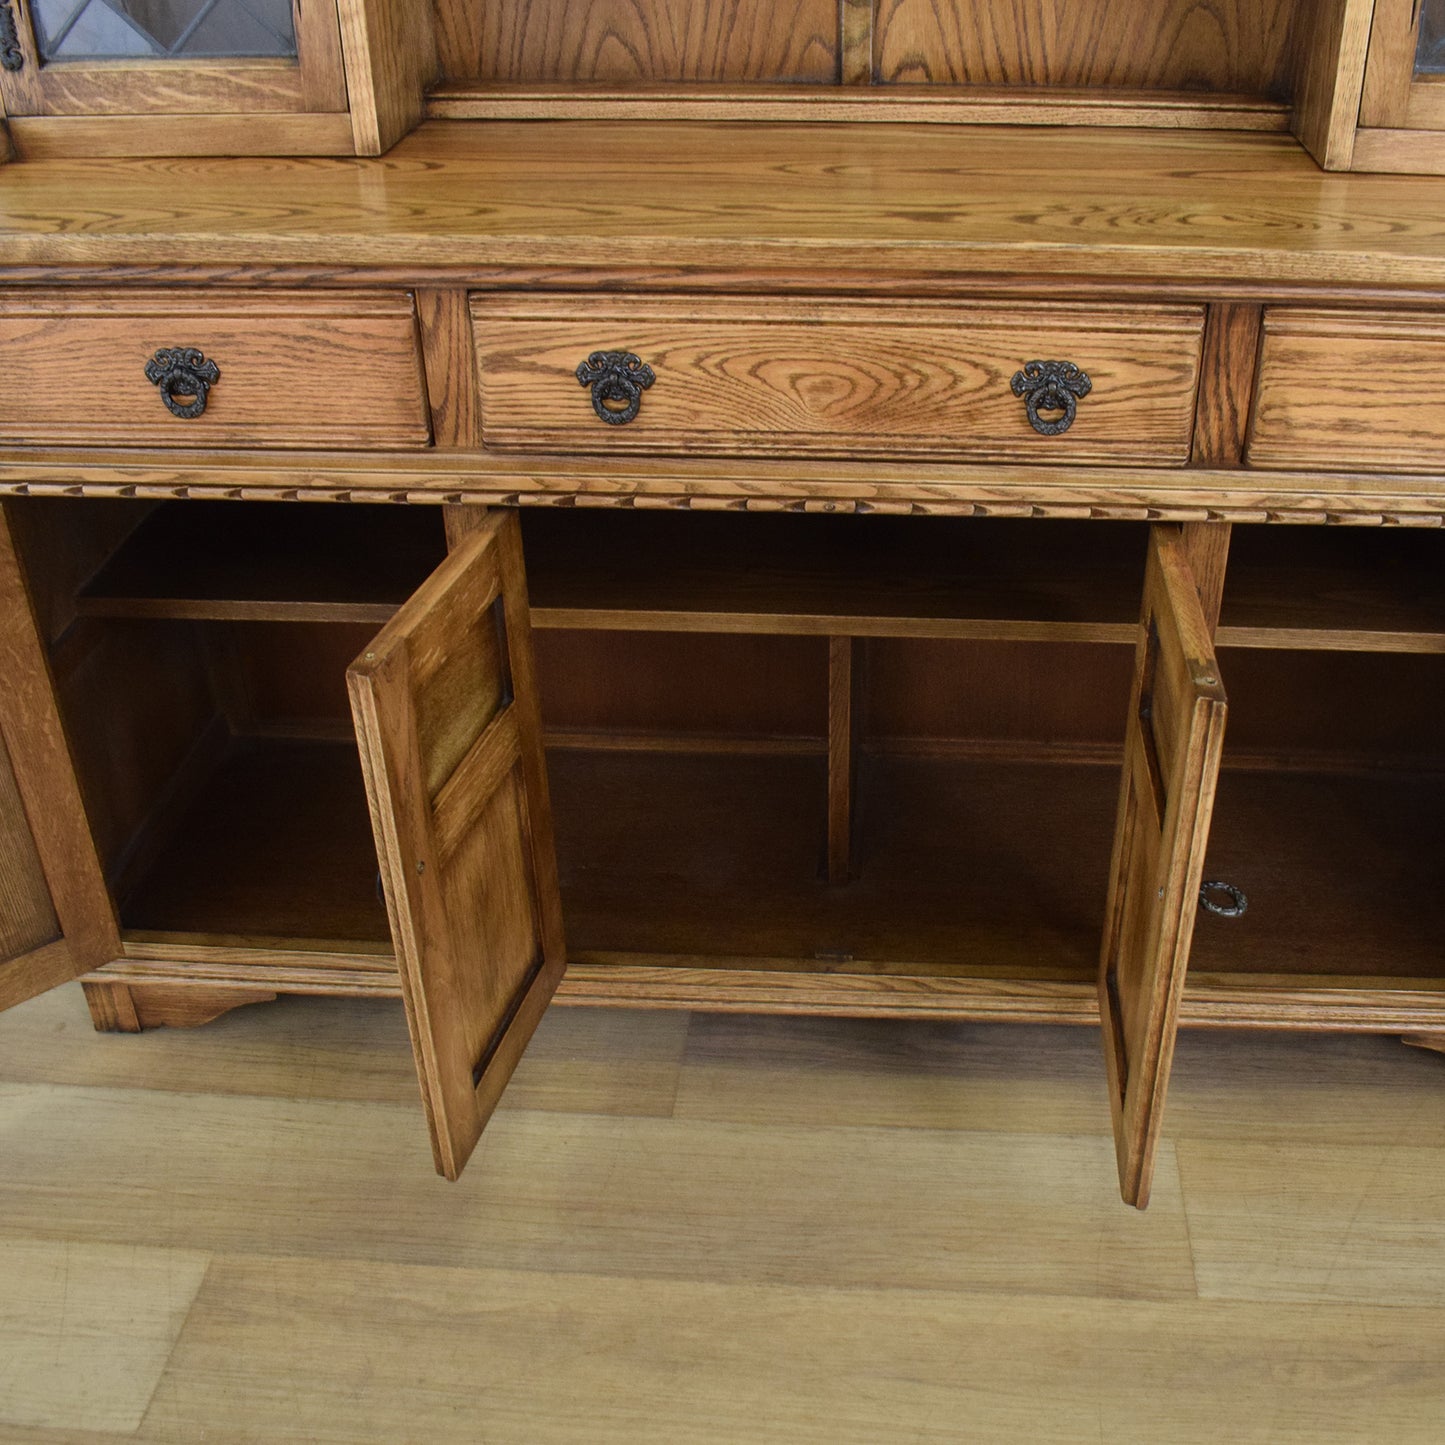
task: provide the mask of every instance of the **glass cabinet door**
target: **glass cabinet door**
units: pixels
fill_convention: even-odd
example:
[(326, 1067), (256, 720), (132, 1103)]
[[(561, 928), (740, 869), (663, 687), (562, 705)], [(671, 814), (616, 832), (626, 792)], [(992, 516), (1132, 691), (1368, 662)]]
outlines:
[[(8, 117), (112, 116), (163, 128), (167, 116), (233, 117), (256, 113), (338, 115), (348, 111), (337, 0), (27, 0), (0, 0), (0, 92)], [(186, 154), (184, 132), (171, 137), (181, 148), (167, 153)]]
[(41, 62), (72, 60), (278, 57), (294, 59), (298, 55), (291, 0), (30, 0), (36, 50)]
[(1367, 129), (1445, 131), (1445, 0), (1377, 0), (1374, 11), (1360, 112), (1360, 126)]
[(1445, 77), (1445, 0), (1423, 0), (1420, 9), (1419, 33), (1415, 61), (1415, 75), (1417, 79), (1425, 79), (1432, 76)]

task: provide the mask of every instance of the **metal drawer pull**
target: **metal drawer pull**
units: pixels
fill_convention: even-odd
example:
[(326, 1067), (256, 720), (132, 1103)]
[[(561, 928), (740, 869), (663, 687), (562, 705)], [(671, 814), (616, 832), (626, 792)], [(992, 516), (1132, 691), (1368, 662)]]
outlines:
[(1208, 881), (1201, 884), (1199, 895), (1199, 903), (1206, 911), (1221, 917), (1232, 918), (1240, 917), (1246, 912), (1248, 905), (1247, 896), (1237, 887), (1224, 881)]
[[(1030, 361), (1012, 377), (1011, 386), (1014, 394), (1024, 399), (1029, 422), (1035, 431), (1044, 436), (1058, 435), (1068, 430), (1074, 422), (1078, 400), (1088, 395), (1092, 388), (1092, 381), (1076, 364), (1066, 361), (1035, 361)], [(1062, 414), (1054, 417), (1041, 416), (1041, 412)]]
[(640, 408), (642, 391), (652, 386), (655, 380), (655, 372), (635, 354), (618, 351), (596, 351), (577, 367), (575, 374), (580, 384), (590, 388), (593, 408), (599, 419), (610, 425), (625, 425), (636, 417)]
[(0, 0), (0, 67), (7, 71), (17, 72), (24, 67), (24, 53), (20, 44), (15, 17), (12, 8), (13, 0)]
[(161, 348), (145, 366), (145, 377), (158, 387), (163, 401), (172, 414), (181, 419), (192, 419), (205, 413), (209, 388), (220, 380), (219, 369), (214, 361), (206, 359), (201, 350), (193, 348)]

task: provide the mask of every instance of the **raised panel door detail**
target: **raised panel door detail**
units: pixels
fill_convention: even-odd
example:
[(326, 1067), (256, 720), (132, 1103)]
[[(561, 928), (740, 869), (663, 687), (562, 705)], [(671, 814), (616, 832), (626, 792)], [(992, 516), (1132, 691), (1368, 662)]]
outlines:
[(1152, 530), (1125, 747), (1125, 758), (1099, 979), (1100, 1008), (1122, 1196), (1140, 1209), (1148, 1203), (1222, 747), (1226, 702), (1207, 622), (1178, 528), (1161, 526)]
[(564, 971), (561, 915), (517, 515), (495, 512), (462, 541), (350, 668), (348, 680), (390, 921), (437, 1169), (454, 1180), (464, 1166)]

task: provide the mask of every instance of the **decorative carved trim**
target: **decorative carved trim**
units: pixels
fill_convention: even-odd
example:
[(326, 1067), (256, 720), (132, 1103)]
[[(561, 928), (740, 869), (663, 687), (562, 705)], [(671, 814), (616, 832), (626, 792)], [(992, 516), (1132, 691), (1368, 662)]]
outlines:
[(1445, 526), (1445, 504), (1433, 511), (1384, 507), (1366, 511), (1330, 505), (1293, 508), (1224, 500), (1209, 506), (1117, 500), (1082, 503), (1074, 501), (989, 500), (943, 497), (912, 501), (822, 497), (814, 498), (721, 497), (706, 495), (521, 491), (515, 488), (450, 490), (267, 485), (0, 482), (0, 496), (231, 500), (525, 507), (600, 507), (610, 509), (813, 513), (1180, 522), (1187, 521), (1435, 528)]

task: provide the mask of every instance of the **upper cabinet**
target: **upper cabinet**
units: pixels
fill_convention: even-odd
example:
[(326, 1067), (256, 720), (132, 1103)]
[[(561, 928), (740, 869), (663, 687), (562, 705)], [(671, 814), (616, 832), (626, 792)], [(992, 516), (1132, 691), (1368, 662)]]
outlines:
[(22, 159), (53, 154), (378, 154), (420, 119), (424, 87), (431, 77), (435, 57), (429, 8), (399, 0), (0, 0), (0, 91), (15, 147)]
[(16, 155), (380, 154), (423, 119), (635, 118), (820, 122), (866, 120), (1075, 127), (1119, 126), (1290, 132), (1328, 169), (1443, 170), (1445, 0), (1018, 0), (732, 0), (726, 5), (683, 0), (0, 0), (0, 89)]
[(1445, 0), (1376, 0), (1360, 109), (1360, 126), (1355, 139), (1354, 169), (1445, 171)]

